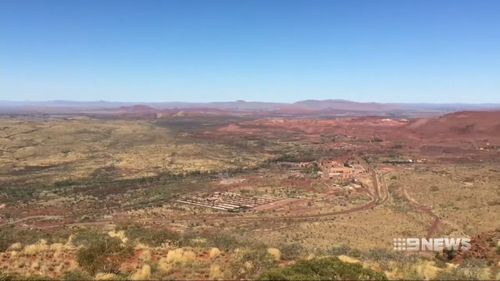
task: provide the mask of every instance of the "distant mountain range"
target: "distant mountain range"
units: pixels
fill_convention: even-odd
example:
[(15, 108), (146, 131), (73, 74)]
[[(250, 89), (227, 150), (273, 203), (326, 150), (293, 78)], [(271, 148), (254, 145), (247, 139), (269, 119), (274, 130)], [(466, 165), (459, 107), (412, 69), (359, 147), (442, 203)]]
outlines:
[(165, 111), (170, 112), (175, 110), (232, 112), (289, 114), (293, 114), (360, 115), (382, 115), (427, 114), (431, 115), (470, 110), (500, 110), (500, 104), (459, 104), (455, 103), (445, 104), (411, 103), (391, 103), (355, 102), (346, 100), (330, 99), (328, 100), (306, 100), (293, 103), (253, 102), (242, 101), (198, 103), (180, 102), (166, 102), (150, 103), (95, 101), (83, 102), (58, 100), (37, 102), (27, 101), (0, 101), (0, 112), (7, 113), (27, 113), (31, 112), (44, 113), (68, 113), (73, 112), (110, 113), (123, 112), (132, 113), (137, 111), (143, 113), (147, 112), (156, 113)]

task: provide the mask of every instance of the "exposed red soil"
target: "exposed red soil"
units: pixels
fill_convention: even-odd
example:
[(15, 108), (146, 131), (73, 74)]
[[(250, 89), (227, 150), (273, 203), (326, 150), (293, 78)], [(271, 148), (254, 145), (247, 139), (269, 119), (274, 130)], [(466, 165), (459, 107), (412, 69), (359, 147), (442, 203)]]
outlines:
[(332, 137), (331, 148), (356, 149), (356, 140), (374, 142), (380, 148), (389, 149), (395, 145), (403, 146), (403, 150), (417, 150), (423, 158), (443, 158), (453, 156), (451, 161), (455, 161), (471, 159), (481, 150), (494, 156), (500, 151), (500, 111), (491, 111), (489, 112), (459, 112), (434, 118), (424, 118), (409, 120), (397, 118), (362, 117), (323, 119), (266, 118), (229, 124), (214, 131), (205, 132), (204, 137), (209, 138), (231, 137), (260, 138), (273, 138), (305, 141), (311, 143), (317, 143), (321, 142), (328, 146), (329, 144), (323, 142), (325, 136)]
[(374, 117), (361, 117), (359, 118), (341, 118), (324, 120), (312, 119), (295, 119), (269, 118), (231, 124), (227, 126), (218, 129), (218, 133), (240, 134), (244, 135), (261, 134), (295, 133), (308, 135), (329, 134), (349, 135), (360, 136), (366, 136), (379, 135), (384, 132), (388, 133), (391, 129), (403, 126), (407, 124), (407, 120), (397, 119), (393, 119)]
[(407, 129), (412, 132), (420, 136), (437, 138), (453, 138), (462, 137), (466, 138), (483, 137), (491, 137), (496, 138), (500, 137), (500, 111), (477, 111), (475, 112), (469, 111), (467, 112), (458, 112), (441, 116), (442, 117), (419, 119), (415, 120), (408, 124)]
[(357, 136), (380, 135), (384, 135), (389, 138), (392, 136), (406, 136), (411, 135), (417, 138), (458, 138), (491, 137), (495, 138), (500, 137), (500, 111), (479, 111), (475, 112), (460, 112), (449, 114), (434, 118), (422, 118), (409, 121), (404, 119), (392, 118), (370, 117), (343, 118), (329, 119), (297, 119), (275, 118), (267, 118), (250, 121), (235, 123), (219, 128), (217, 132), (224, 133), (241, 134), (245, 135), (254, 134), (263, 134), (271, 132), (276, 133), (281, 132), (310, 134), (324, 134), (331, 133)]
[(471, 239), (471, 249), (467, 251), (459, 251), (457, 255), (453, 258), (453, 262), (462, 263), (465, 259), (472, 258), (481, 259), (485, 260), (492, 261), (497, 265), (500, 261), (500, 252), (498, 246), (500, 239), (500, 229), (495, 230), (479, 234)]

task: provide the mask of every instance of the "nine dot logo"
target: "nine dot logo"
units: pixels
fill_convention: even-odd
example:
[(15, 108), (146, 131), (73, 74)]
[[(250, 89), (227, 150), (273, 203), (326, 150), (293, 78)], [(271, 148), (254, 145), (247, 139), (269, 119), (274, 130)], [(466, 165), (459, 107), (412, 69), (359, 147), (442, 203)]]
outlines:
[(434, 251), (439, 252), (445, 249), (452, 250), (457, 250), (466, 251), (471, 248), (470, 239), (468, 238), (393, 238), (393, 249), (397, 251)]
[(406, 251), (407, 249), (406, 238), (394, 238), (393, 240), (394, 250), (399, 251)]

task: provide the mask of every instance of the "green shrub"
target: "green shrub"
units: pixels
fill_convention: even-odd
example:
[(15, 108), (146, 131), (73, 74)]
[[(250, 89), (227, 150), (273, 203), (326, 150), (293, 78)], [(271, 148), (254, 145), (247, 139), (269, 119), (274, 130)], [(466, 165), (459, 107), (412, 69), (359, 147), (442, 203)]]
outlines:
[(441, 252), (436, 253), (435, 258), (437, 259), (435, 260), (440, 260), (444, 262), (446, 262), (450, 261), (457, 256), (457, 251), (453, 249), (443, 249), (443, 251)]
[(94, 230), (88, 229), (82, 229), (75, 233), (73, 237), (72, 241), (75, 246), (79, 246), (88, 247), (99, 240), (103, 239), (103, 238), (105, 234), (99, 232)]
[(359, 264), (344, 263), (335, 257), (328, 257), (326, 258), (318, 258), (311, 260), (302, 260), (289, 267), (273, 269), (263, 274), (258, 278), (261, 280), (387, 280), (387, 277), (383, 273), (379, 273), (369, 269), (363, 268), (363, 266)]
[(93, 279), (90, 275), (85, 272), (84, 272), (77, 270), (76, 271), (72, 271), (68, 272), (65, 273), (62, 279), (66, 281), (76, 281), (87, 280), (91, 280)]
[(349, 246), (343, 245), (341, 246), (339, 246), (333, 247), (327, 250), (326, 253), (333, 256), (345, 255), (358, 258), (362, 256), (362, 252), (358, 250), (350, 248)]
[(133, 255), (133, 248), (127, 245), (123, 245), (121, 240), (117, 238), (111, 237), (108, 235), (95, 232), (82, 232), (75, 239), (75, 244), (82, 245), (83, 247), (77, 251), (77, 260), (81, 267), (85, 269), (89, 274), (94, 275), (98, 272), (102, 272), (119, 273), (119, 266), (124, 260)]
[(286, 244), (279, 247), (277, 247), (281, 250), (282, 258), (285, 260), (294, 260), (300, 257), (304, 252), (304, 248), (298, 243), (293, 243), (289, 244)]
[(155, 247), (167, 242), (178, 243), (180, 239), (180, 235), (176, 232), (172, 231), (168, 229), (159, 229), (147, 228), (140, 225), (134, 224), (129, 225), (125, 225), (119, 228), (119, 230), (124, 230), (127, 238), (131, 240), (136, 240), (144, 244)]
[(257, 248), (251, 248), (242, 249), (237, 258), (231, 263), (230, 268), (232, 275), (233, 279), (255, 279), (255, 277), (272, 268), (276, 265), (276, 262), (272, 256), (267, 252), (267, 248), (263, 247), (259, 247)]

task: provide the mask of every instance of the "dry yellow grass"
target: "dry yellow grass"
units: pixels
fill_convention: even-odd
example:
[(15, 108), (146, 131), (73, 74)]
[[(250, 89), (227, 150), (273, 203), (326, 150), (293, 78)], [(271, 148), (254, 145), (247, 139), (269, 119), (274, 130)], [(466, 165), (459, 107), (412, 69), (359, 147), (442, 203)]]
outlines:
[(125, 234), (125, 231), (121, 230), (120, 231), (112, 230), (114, 231), (109, 231), (108, 234), (111, 237), (117, 238), (121, 240), (123, 244), (124, 243), (127, 243), (128, 239)]
[(22, 249), (23, 247), (21, 243), (19, 242), (15, 243), (13, 243), (9, 248), (9, 250), (13, 250), (17, 251)]
[(110, 273), (97, 273), (95, 277), (95, 280), (114, 280), (118, 279), (118, 276), (116, 274)]
[(169, 273), (177, 266), (182, 266), (190, 264), (196, 260), (196, 254), (192, 250), (180, 248), (176, 248), (178, 249), (169, 250), (166, 256), (159, 259), (158, 263), (158, 267), (159, 271), (165, 273)]
[(273, 258), (276, 261), (280, 261), (281, 259), (281, 251), (279, 249), (275, 248), (268, 248), (267, 250), (268, 254), (270, 254)]
[(195, 260), (196, 256), (194, 252), (190, 250), (186, 250), (182, 248), (172, 250), (168, 251), (166, 258), (167, 263), (178, 264), (184, 264), (189, 263)]
[(133, 280), (149, 280), (151, 276), (151, 268), (148, 264), (144, 264), (143, 267), (134, 273), (132, 274), (130, 278)]
[(398, 178), (392, 182), (400, 186), (404, 186), (407, 192), (414, 200), (432, 208), (435, 213), (444, 219), (444, 225), (459, 235), (474, 235), (500, 227), (498, 216), (500, 212), (500, 176), (498, 172), (491, 170), (493, 166), (488, 164), (456, 164), (452, 166), (440, 165), (430, 165), (417, 170), (399, 170), (394, 174)]
[(221, 251), (217, 248), (211, 248), (209, 251), (209, 257), (212, 259), (217, 258), (219, 255), (220, 257)]
[(28, 245), (25, 246), (23, 252), (28, 255), (35, 255), (39, 253), (47, 251), (50, 249), (49, 246), (46, 241), (42, 239), (38, 242), (34, 244)]
[(218, 280), (223, 278), (223, 274), (219, 265), (215, 264), (212, 264), (210, 267), (209, 278), (212, 280)]
[(162, 257), (158, 262), (158, 270), (163, 273), (170, 273), (173, 268), (173, 267), (172, 263), (168, 262), (166, 258), (167, 257)]
[(337, 257), (343, 262), (356, 264), (357, 263), (361, 263), (361, 261), (355, 258), (345, 255), (341, 255)]
[(418, 276), (418, 279), (426, 280), (430, 280), (435, 278), (441, 271), (448, 271), (452, 268), (441, 268), (437, 267), (433, 261), (422, 260), (416, 262), (412, 264), (406, 264), (402, 266), (394, 265), (391, 271), (385, 271), (386, 276), (390, 279), (414, 279)]

